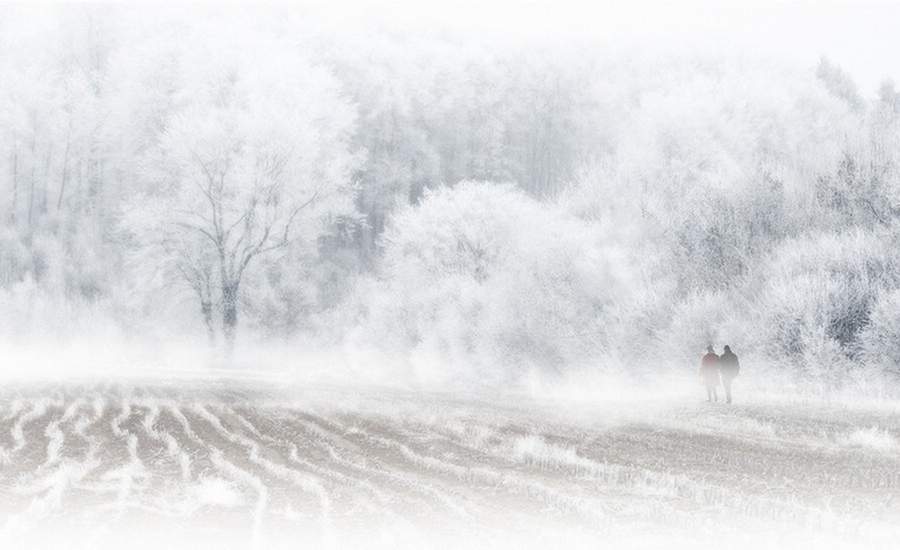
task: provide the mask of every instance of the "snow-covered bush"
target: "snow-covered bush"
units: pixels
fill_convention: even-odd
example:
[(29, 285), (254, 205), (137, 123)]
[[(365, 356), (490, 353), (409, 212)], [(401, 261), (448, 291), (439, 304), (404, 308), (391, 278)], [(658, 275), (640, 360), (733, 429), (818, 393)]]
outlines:
[(723, 326), (730, 312), (726, 294), (720, 292), (697, 294), (679, 302), (674, 311), (662, 342), (665, 356), (675, 361), (695, 366), (698, 358), (704, 351), (707, 345), (719, 347), (723, 343), (733, 343), (728, 340), (728, 333)]
[(866, 364), (879, 371), (890, 373), (896, 382), (900, 382), (900, 288), (880, 293), (871, 309), (869, 323), (862, 332), (860, 336), (860, 346)]
[(627, 261), (617, 249), (605, 245), (594, 227), (554, 207), (538, 202), (510, 185), (464, 182), (452, 188), (443, 188), (427, 193), (420, 205), (399, 213), (384, 237), (384, 262), (379, 280), (368, 289), (365, 325), (370, 340), (397, 350), (410, 350), (413, 366), (421, 372), (448, 365), (451, 370), (426, 373), (446, 377), (471, 367), (470, 374), (487, 381), (535, 370), (552, 373), (595, 359), (610, 348), (610, 329), (629, 295)]
[(0, 233), (0, 287), (6, 287), (19, 281), (21, 281), (30, 268), (31, 260), (31, 255), (29, 249), (16, 232), (8, 228), (4, 228)]
[(896, 287), (900, 273), (892, 252), (882, 239), (871, 233), (853, 231), (843, 234), (824, 234), (785, 241), (774, 253), (763, 271), (761, 294), (756, 300), (763, 345), (770, 359), (777, 363), (798, 367), (796, 373), (823, 383), (836, 381), (849, 372), (863, 355), (862, 335), (875, 323), (883, 322), (871, 315), (882, 290)]

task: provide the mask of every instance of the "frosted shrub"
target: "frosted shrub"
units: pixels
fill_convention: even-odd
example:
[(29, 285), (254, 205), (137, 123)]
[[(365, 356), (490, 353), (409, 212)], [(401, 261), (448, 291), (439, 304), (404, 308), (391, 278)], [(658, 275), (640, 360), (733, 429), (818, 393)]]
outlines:
[(8, 288), (0, 289), (0, 309), (5, 313), (0, 320), (0, 329), (3, 334), (14, 336), (8, 341), (20, 343), (37, 334), (47, 337), (55, 337), (63, 339), (73, 339), (85, 334), (97, 335), (107, 333), (120, 335), (109, 303), (97, 302), (52, 291), (36, 282), (29, 276), (22, 281)]
[[(617, 306), (628, 295), (626, 261), (614, 248), (603, 246), (594, 227), (546, 204), (539, 203), (509, 185), (464, 182), (453, 188), (443, 188), (426, 194), (421, 206), (400, 212), (384, 236), (385, 258), (381, 276), (368, 312), (368, 327), (381, 341), (413, 351), (413, 357), (427, 362), (444, 362), (475, 367), (490, 364), (504, 365), (517, 373), (532, 368), (553, 373), (598, 356), (609, 346), (608, 324), (615, 322)], [(477, 369), (479, 378), (503, 377), (503, 373)]]
[(726, 332), (722, 330), (722, 325), (729, 311), (728, 300), (723, 292), (697, 294), (679, 303), (672, 317), (670, 326), (666, 332), (663, 344), (667, 351), (667, 356), (685, 363), (695, 366), (701, 353), (710, 344), (718, 346), (729, 340)]
[(896, 382), (900, 382), (900, 288), (880, 293), (873, 306), (870, 315), (870, 322), (863, 331), (860, 337), (862, 353), (866, 363), (876, 369), (892, 374)]
[(773, 360), (798, 366), (803, 374), (820, 379), (840, 377), (860, 355), (862, 334), (872, 322), (871, 314), (876, 298), (883, 289), (896, 286), (897, 270), (887, 248), (875, 235), (855, 232), (842, 235), (827, 234), (787, 241), (775, 252), (765, 270), (762, 293), (759, 299), (760, 322), (768, 354)]
[(30, 252), (27, 246), (22, 241), (15, 231), (5, 227), (0, 233), (0, 286), (5, 287), (22, 280), (29, 269), (31, 264)]

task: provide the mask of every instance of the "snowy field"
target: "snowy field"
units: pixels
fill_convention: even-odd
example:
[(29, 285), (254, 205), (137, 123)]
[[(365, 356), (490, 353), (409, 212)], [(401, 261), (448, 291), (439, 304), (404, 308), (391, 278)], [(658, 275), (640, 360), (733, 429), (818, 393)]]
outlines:
[(900, 539), (900, 408), (889, 403), (873, 406), (767, 401), (714, 406), (693, 398), (587, 405), (483, 395), (466, 396), (324, 386), (299, 388), (259, 381), (179, 381), (6, 383), (0, 395), (0, 539), (1, 548), (282, 548), (431, 547), (532, 547), (695, 548), (701, 547), (888, 548)]

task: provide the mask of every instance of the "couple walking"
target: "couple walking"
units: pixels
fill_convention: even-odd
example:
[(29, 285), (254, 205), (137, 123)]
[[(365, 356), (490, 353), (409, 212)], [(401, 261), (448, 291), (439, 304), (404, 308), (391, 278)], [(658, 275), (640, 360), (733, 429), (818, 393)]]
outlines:
[(721, 356), (717, 355), (711, 345), (707, 347), (707, 353), (702, 357), (700, 371), (700, 375), (703, 379), (707, 390), (708, 401), (718, 401), (717, 388), (720, 383), (725, 387), (726, 401), (729, 405), (732, 401), (731, 386), (734, 379), (740, 371), (740, 365), (737, 355), (733, 353), (728, 345), (724, 345), (724, 351)]

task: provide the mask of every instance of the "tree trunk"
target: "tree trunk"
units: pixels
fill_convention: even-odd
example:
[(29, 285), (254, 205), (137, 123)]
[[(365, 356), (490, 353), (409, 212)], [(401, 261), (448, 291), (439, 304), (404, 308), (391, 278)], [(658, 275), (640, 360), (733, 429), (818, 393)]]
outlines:
[(9, 216), (11, 224), (15, 227), (17, 220), (18, 192), (18, 145), (14, 138), (14, 149), (13, 156), (12, 177), (13, 186), (12, 199), (12, 204)]
[(68, 122), (68, 126), (66, 136), (66, 143), (64, 153), (61, 179), (56, 204), (56, 211), (58, 216), (64, 196), (69, 173), (69, 156), (71, 144), (72, 125), (73, 125), (71, 113)]
[(53, 151), (52, 142), (49, 142), (45, 160), (44, 175), (41, 191), (40, 201), (38, 207), (39, 214), (42, 216), (46, 215), (48, 208), (48, 193), (49, 195), (48, 184), (51, 176), (52, 166), (52, 153)]
[(28, 211), (27, 216), (28, 230), (30, 234), (33, 230), (33, 213), (35, 202), (36, 168), (36, 164), (35, 160), (36, 154), (36, 136), (37, 130), (35, 128), (31, 144), (31, 168), (29, 194)]
[(222, 288), (223, 326), (223, 332), (225, 340), (225, 351), (229, 356), (233, 351), (236, 335), (238, 316), (238, 293), (239, 283), (232, 282), (224, 283)]
[(211, 301), (207, 300), (201, 300), (201, 309), (209, 340), (211, 346), (215, 345), (215, 329), (213, 317), (213, 305)]
[(71, 141), (68, 133), (67, 138), (62, 171), (62, 175), (57, 200), (56, 207), (57, 215), (60, 212), (66, 188), (69, 172), (69, 154)]

